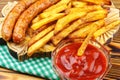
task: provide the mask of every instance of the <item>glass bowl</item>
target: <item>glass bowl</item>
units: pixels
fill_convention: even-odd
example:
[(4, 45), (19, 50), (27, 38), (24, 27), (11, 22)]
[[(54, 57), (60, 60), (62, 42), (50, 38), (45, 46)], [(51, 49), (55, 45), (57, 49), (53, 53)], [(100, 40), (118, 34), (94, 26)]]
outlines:
[[(88, 76), (90, 77), (86, 71), (88, 70), (84, 71), (86, 74), (82, 74), (82, 75), (85, 75), (83, 77), (80, 77), (80, 75), (76, 77), (76, 75), (74, 75), (75, 73), (77, 73), (77, 72), (74, 72), (74, 74), (72, 74), (71, 72), (76, 70), (72, 70), (72, 69), (76, 69), (77, 67), (81, 67), (81, 65), (82, 63), (79, 62), (80, 64), (79, 66), (77, 65), (77, 66), (75, 66), (76, 68), (73, 68), (73, 65), (69, 66), (69, 67), (67, 67), (67, 69), (70, 68), (71, 70), (68, 73), (66, 69), (62, 69), (62, 68), (66, 68), (66, 66), (67, 65), (66, 62), (64, 62), (68, 58), (66, 57), (66, 59), (63, 59), (63, 57), (65, 55), (67, 54), (62, 52), (62, 53), (59, 52), (63, 50), (63, 47), (64, 49), (67, 49), (67, 48), (64, 48), (68, 46), (73, 46), (73, 44), (81, 43), (82, 44), (82, 42), (84, 41), (84, 39), (67, 39), (67, 40), (64, 40), (59, 43), (56, 48), (52, 53), (51, 55), (52, 56), (52, 63), (53, 65), (52, 65), (55, 72), (56, 72), (57, 75), (60, 77), (61, 80), (100, 80), (103, 79), (104, 76), (106, 75), (106, 73), (109, 71), (110, 68), (111, 68), (111, 62), (110, 62), (110, 54), (109, 54), (109, 51), (104, 47), (104, 45), (102, 45), (98, 42), (99, 41), (93, 40), (92, 39), (89, 41), (89, 45), (93, 46), (93, 47), (95, 47), (96, 49), (99, 50), (101, 53), (100, 54), (102, 54), (105, 57), (105, 60), (104, 61), (103, 62), (101, 62), (102, 60), (100, 60), (100, 63), (103, 63), (104, 64), (104, 61), (107, 61), (105, 62), (105, 68), (104, 71), (101, 74), (99, 74), (99, 76), (97, 75), (97, 77), (94, 78), (91, 78), (89, 79), (89, 78), (86, 78), (84, 79), (84, 77), (86, 77), (86, 76), (88, 77)], [(73, 61), (72, 63), (76, 60), (72, 59), (72, 57), (71, 58), (69, 57), (69, 59), (71, 59), (71, 60), (68, 60), (68, 61)], [(86, 61), (86, 63), (90, 64), (88, 63), (89, 62), (89, 59), (86, 57), (86, 60), (88, 59), (88, 62)], [(82, 60), (82, 55), (80, 59)], [(60, 63), (63, 63), (61, 66)], [(73, 49), (77, 49), (73, 47)], [(72, 50), (72, 48), (68, 50)], [(90, 55), (88, 57), (91, 58)], [(70, 77), (70, 73), (72, 77)], [(66, 52), (67, 50), (63, 51)], [(90, 49), (90, 52), (92, 49)], [(61, 54), (63, 53), (63, 56)], [(70, 54), (70, 56), (73, 54)], [(98, 69), (101, 69), (101, 68), (98, 68)], [(60, 55), (62, 56), (61, 58)], [(68, 55), (69, 53), (67, 53)], [(96, 69), (95, 67), (94, 69)], [(86, 55), (86, 52), (85, 55)], [(97, 64), (97, 63), (94, 63)], [(96, 65), (93, 65), (96, 66)], [(92, 74), (89, 74), (92, 75)], [(59, 63), (59, 62), (61, 62)], [(79, 71), (79, 69), (78, 70)], [(87, 49), (86, 49), (87, 50)], [(89, 49), (88, 49), (89, 50)], [(93, 54), (93, 53), (92, 53)], [(79, 60), (78, 60), (79, 61)], [(71, 62), (70, 62), (71, 63)], [(84, 63), (85, 64), (85, 63)], [(89, 67), (89, 66), (88, 66)], [(72, 68), (71, 67), (72, 67)], [(85, 68), (85, 67), (84, 67)], [(83, 68), (82, 68), (83, 69)], [(87, 69), (87, 68), (86, 69)], [(103, 69), (103, 68), (102, 68)], [(88, 71), (89, 72), (89, 71)], [(77, 75), (78, 75), (78, 74)], [(93, 74), (94, 75), (94, 74)], [(74, 77), (75, 77), (75, 78)]]

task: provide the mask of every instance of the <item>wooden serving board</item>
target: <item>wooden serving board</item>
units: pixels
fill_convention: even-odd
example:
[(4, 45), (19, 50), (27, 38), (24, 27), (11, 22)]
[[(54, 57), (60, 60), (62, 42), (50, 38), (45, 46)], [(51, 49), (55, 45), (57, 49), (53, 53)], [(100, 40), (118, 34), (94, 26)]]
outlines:
[[(0, 80), (45, 80), (47, 79), (42, 79), (42, 78), (29, 75), (25, 74), (24, 74), (10, 70), (2, 68), (1, 66), (0, 68)], [(116, 52), (111, 52), (111, 55), (112, 59), (111, 57), (112, 67), (104, 79), (107, 80), (120, 80), (120, 50), (116, 50)], [(14, 0), (0, 0), (0, 11), (1, 13), (1, 9), (5, 6), (3, 5), (7, 4), (8, 1), (16, 1)], [(116, 8), (120, 9), (120, 0), (112, 0), (112, 1), (116, 7)], [(110, 50), (113, 48), (110, 48), (107, 46), (106, 47)], [(2, 15), (0, 12), (0, 17), (2, 17)]]

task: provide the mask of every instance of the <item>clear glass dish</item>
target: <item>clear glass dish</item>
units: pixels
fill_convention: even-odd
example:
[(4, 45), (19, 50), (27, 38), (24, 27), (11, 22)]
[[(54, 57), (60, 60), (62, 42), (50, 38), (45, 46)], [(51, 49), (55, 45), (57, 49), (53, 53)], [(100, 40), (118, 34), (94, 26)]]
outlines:
[[(64, 40), (58, 44), (56, 48), (51, 55), (52, 57), (52, 62), (54, 71), (55, 71), (60, 78), (62, 80), (72, 80), (74, 79), (70, 79), (67, 75), (66, 77), (60, 70), (56, 63), (56, 57), (60, 50), (64, 47), (72, 43), (81, 43), (85, 40), (83, 39), (67, 39), (69, 40)], [(101, 52), (102, 50), (102, 52), (104, 55), (106, 59), (106, 70), (103, 72), (105, 73), (103, 73), (98, 77), (94, 80), (102, 80), (103, 78), (109, 70), (111, 67), (110, 54), (110, 52), (103, 46), (105, 45), (101, 45), (98, 41), (94, 40), (90, 40), (89, 43), (90, 44), (95, 47), (99, 49)]]

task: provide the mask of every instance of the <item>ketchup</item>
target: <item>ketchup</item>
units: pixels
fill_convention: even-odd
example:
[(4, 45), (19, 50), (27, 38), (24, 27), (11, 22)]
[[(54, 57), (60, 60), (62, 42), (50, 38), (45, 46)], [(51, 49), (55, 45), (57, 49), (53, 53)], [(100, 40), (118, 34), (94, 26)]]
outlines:
[(94, 80), (100, 76), (106, 71), (107, 65), (107, 60), (103, 52), (99, 49), (90, 44), (89, 43), (83, 55), (81, 56), (77, 56), (77, 53), (78, 49), (81, 45), (81, 43), (72, 43), (70, 44), (69, 44), (60, 49), (56, 55), (55, 59), (55, 63), (57, 67), (58, 71), (66, 77), (70, 79), (71, 80)]

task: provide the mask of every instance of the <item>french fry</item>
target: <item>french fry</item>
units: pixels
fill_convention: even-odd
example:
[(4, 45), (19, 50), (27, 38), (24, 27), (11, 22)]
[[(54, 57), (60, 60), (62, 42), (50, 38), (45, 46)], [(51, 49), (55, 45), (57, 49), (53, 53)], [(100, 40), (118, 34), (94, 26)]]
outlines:
[(101, 28), (105, 23), (105, 21), (103, 20), (97, 20), (99, 21), (89, 23), (87, 26), (85, 26), (74, 32), (69, 35), (69, 38), (81, 38), (79, 37), (84, 38), (88, 35), (88, 34), (90, 31), (90, 29), (92, 29), (94, 25), (98, 25), (98, 30), (100, 26)]
[(55, 48), (56, 47), (52, 44), (48, 43), (49, 44), (46, 44), (42, 47), (37, 50), (36, 53), (39, 52), (50, 52), (54, 50)]
[(28, 48), (28, 49), (27, 55), (30, 56), (34, 54), (32, 53), (36, 53), (34, 52), (38, 50), (38, 49), (42, 47), (50, 40), (54, 33), (54, 31), (49, 32), (46, 36), (45, 36), (41, 39), (36, 42)]
[(41, 19), (39, 15), (32, 20), (32, 24), (36, 23), (37, 22)]
[(85, 38), (88, 34), (89, 33), (91, 28), (93, 28), (89, 25), (84, 27), (83, 27), (78, 30), (75, 31), (68, 36), (70, 38)]
[(55, 48), (56, 47), (52, 44), (47, 44), (43, 46), (43, 49), (46, 51), (44, 52), (49, 52), (54, 50)]
[(78, 20), (73, 23), (73, 24), (68, 27), (64, 29), (60, 32), (52, 37), (52, 41), (54, 45), (57, 45), (60, 41), (66, 37), (72, 32), (78, 28), (78, 26), (84, 23), (81, 19)]
[(67, 4), (72, 0), (61, 0), (61, 1), (54, 5), (46, 9), (44, 12), (53, 10), (54, 9), (58, 7), (58, 6), (62, 6), (63, 4)]
[(79, 25), (81, 25), (85, 23), (94, 21), (102, 19), (106, 17), (107, 13), (107, 11), (105, 10), (98, 10), (100, 11), (96, 11), (88, 13), (87, 15), (78, 20), (74, 22), (72, 23), (74, 24), (72, 24), (68, 27), (64, 29), (53, 37), (52, 40), (53, 44), (57, 45), (55, 44), (57, 44), (63, 39), (69, 35), (69, 34), (77, 29), (83, 27)]
[(52, 25), (42, 31), (40, 32), (36, 35), (30, 40), (28, 45), (29, 47), (36, 42), (46, 35), (47, 33), (51, 32), (51, 29), (52, 31), (55, 25)]
[(98, 10), (93, 12), (89, 12), (82, 20), (84, 20), (86, 22), (90, 22), (102, 19), (106, 17), (107, 17), (108, 11), (109, 10), (103, 9), (102, 10)]
[(66, 16), (58, 20), (55, 27), (54, 34), (56, 34), (66, 27), (66, 25), (73, 21), (86, 15), (86, 12), (74, 12), (74, 13), (66, 15)]
[(88, 5), (81, 8), (81, 7), (74, 8), (70, 8), (70, 13), (79, 12), (91, 12), (97, 10), (103, 10), (103, 8), (99, 5), (94, 5), (90, 6)]
[(98, 4), (103, 5), (103, 4), (107, 5), (111, 5), (111, 1), (109, 0), (81, 0), (87, 2), (94, 4)]
[[(70, 11), (71, 13), (76, 12), (80, 12), (84, 11), (87, 12), (97, 10), (104, 9), (99, 5), (91, 5), (93, 6), (84, 5), (84, 4), (87, 4), (85, 2), (75, 1), (73, 1), (74, 6), (75, 5), (79, 4), (77, 3), (83, 4), (83, 5), (79, 5), (81, 6), (81, 7), (80, 7), (70, 8)], [(55, 8), (51, 10), (45, 11), (39, 15), (35, 18), (33, 19), (32, 23), (34, 23), (38, 22), (41, 18), (45, 18), (49, 16), (62, 11), (66, 9), (67, 7), (67, 5), (66, 4), (62, 4), (60, 5)], [(83, 6), (83, 8), (81, 8), (82, 6)]]
[(96, 25), (94, 26), (93, 27), (90, 31), (90, 32), (83, 42), (78, 50), (77, 54), (78, 56), (82, 56), (89, 42), (89, 41), (92, 37), (94, 33), (97, 29), (97, 26)]
[(65, 4), (61, 5), (63, 6), (58, 6), (58, 7), (50, 11), (47, 11), (40, 14), (41, 19), (42, 18), (46, 18), (53, 15), (65, 10), (66, 8), (67, 10), (67, 5)]
[(87, 3), (86, 2), (78, 1), (72, 1), (72, 6), (77, 7), (83, 7), (87, 6)]
[(66, 14), (62, 13), (58, 13), (60, 14), (56, 14), (47, 18), (42, 19), (38, 22), (37, 22), (30, 27), (34, 30), (35, 30), (39, 28), (44, 25), (54, 21), (64, 16)]
[(94, 38), (96, 38), (104, 33), (117, 26), (120, 25), (120, 20), (117, 20), (101, 28), (94, 33)]
[[(65, 25), (68, 24), (73, 21), (81, 17), (82, 16), (84, 15), (82, 14), (86, 15), (84, 14), (90, 11), (94, 10), (98, 10), (96, 11), (88, 13), (88, 15), (82, 20), (89, 21), (93, 21), (99, 19), (105, 18), (108, 12), (107, 10), (103, 9), (99, 6), (97, 6), (91, 7), (93, 6), (82, 9), (78, 8), (74, 8), (71, 14), (69, 14), (66, 16), (62, 18), (57, 21), (56, 26), (54, 32), (55, 30), (55, 34), (56, 34), (66, 27)], [(92, 16), (90, 15), (94, 15), (94, 17)], [(101, 9), (99, 10), (96, 9)]]

